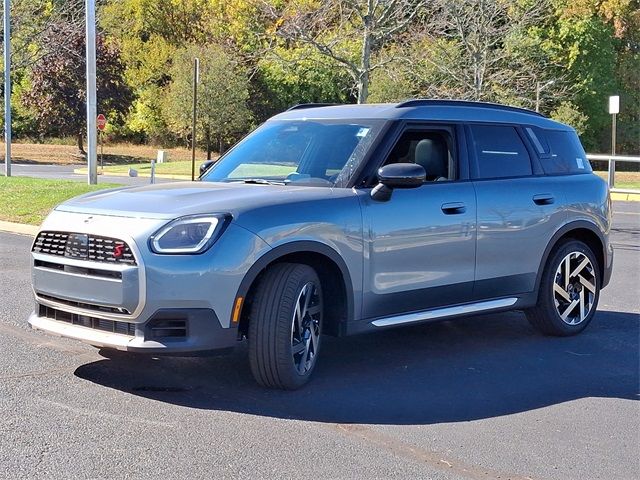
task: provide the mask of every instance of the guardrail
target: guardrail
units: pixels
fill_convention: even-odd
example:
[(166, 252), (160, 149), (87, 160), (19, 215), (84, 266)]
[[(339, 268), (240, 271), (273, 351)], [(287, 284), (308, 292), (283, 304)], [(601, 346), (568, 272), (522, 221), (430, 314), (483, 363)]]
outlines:
[(609, 187), (612, 192), (627, 193), (640, 193), (640, 189), (621, 189), (615, 188), (615, 170), (616, 162), (621, 162), (640, 163), (640, 156), (611, 155), (605, 154), (587, 154), (586, 156), (589, 160), (608, 161), (608, 181)]

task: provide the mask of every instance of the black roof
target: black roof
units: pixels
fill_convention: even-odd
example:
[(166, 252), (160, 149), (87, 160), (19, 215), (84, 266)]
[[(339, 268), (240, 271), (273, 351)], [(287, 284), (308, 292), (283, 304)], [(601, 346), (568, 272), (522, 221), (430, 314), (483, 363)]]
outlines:
[(286, 111), (274, 117), (274, 119), (290, 120), (299, 119), (355, 119), (359, 118), (368, 119), (392, 119), (443, 121), (469, 121), (490, 123), (494, 122), (524, 124), (538, 126), (542, 128), (567, 130), (572, 128), (548, 118), (539, 113), (526, 109), (512, 106), (490, 103), (458, 100), (422, 99), (415, 99), (397, 103), (373, 104), (346, 104), (342, 105), (328, 104), (305, 104), (297, 105)]

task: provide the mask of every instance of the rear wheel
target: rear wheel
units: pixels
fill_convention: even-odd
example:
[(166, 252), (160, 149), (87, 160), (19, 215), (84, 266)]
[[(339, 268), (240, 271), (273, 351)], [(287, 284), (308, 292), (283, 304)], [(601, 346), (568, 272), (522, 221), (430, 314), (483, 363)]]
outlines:
[(321, 284), (315, 271), (307, 265), (283, 263), (275, 265), (266, 271), (256, 291), (251, 308), (248, 340), (251, 371), (257, 382), (266, 387), (286, 389), (297, 389), (308, 381), (315, 367), (319, 352), (321, 340), (323, 307)]
[(590, 322), (595, 314), (600, 292), (599, 270), (595, 256), (589, 246), (577, 240), (568, 240), (557, 248), (551, 255), (543, 273), (537, 306), (527, 311), (527, 317), (531, 324), (546, 335), (566, 336), (581, 332)]

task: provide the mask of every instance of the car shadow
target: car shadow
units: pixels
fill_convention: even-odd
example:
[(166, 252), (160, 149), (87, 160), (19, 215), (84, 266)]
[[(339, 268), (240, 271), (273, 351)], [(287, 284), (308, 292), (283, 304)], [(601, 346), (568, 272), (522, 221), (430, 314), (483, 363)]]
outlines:
[(639, 314), (601, 311), (587, 330), (580, 335), (566, 338), (544, 337), (534, 331), (521, 313), (516, 312), (465, 318), (452, 322), (435, 323), (344, 338), (325, 338), (322, 355), (312, 381), (300, 391), (288, 392), (263, 389), (254, 383), (249, 368), (244, 344), (226, 356), (181, 358), (151, 357), (103, 351), (107, 358), (78, 367), (74, 373), (80, 378), (134, 395), (192, 408), (228, 411), (273, 417), (337, 423), (382, 424), (422, 424), (467, 421), (516, 413), (585, 397), (639, 399)]

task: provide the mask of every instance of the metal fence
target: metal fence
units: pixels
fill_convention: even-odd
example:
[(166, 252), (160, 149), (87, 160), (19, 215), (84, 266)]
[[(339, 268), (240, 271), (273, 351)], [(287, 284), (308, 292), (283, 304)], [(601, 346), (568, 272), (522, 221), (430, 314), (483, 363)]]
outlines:
[[(609, 187), (612, 192), (629, 193), (640, 193), (640, 189), (624, 189), (616, 188), (615, 184), (616, 162), (640, 163), (640, 156), (609, 155), (605, 154), (587, 154), (588, 160), (604, 161), (608, 161), (608, 181)], [(640, 179), (640, 173), (638, 175)]]

